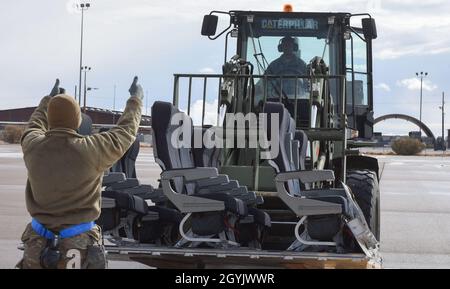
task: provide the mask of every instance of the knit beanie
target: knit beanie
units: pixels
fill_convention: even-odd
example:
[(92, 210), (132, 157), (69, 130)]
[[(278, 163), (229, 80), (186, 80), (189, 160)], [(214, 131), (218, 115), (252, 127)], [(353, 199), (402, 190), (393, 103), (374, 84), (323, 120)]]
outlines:
[(80, 127), (82, 119), (81, 116), (81, 111), (79, 105), (72, 96), (61, 94), (56, 96), (51, 99), (48, 105), (48, 123), (50, 129), (57, 128), (67, 128), (71, 129), (76, 130)]

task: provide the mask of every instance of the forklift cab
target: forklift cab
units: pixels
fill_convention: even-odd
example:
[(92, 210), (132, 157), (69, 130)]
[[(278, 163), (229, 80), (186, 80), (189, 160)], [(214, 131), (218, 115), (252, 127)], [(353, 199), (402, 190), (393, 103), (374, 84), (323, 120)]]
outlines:
[[(319, 65), (323, 71), (315, 71), (316, 74), (327, 75), (327, 96), (331, 100), (330, 113), (336, 119), (320, 123), (322, 127), (330, 127), (342, 128), (342, 122), (339, 115), (343, 112), (347, 119), (346, 127), (357, 130), (360, 139), (371, 139), (373, 134), (372, 40), (377, 37), (375, 21), (369, 14), (329, 13), (283, 12), (266, 12), (240, 11), (220, 12), (214, 11), (204, 17), (202, 34), (213, 40), (226, 33), (225, 60), (227, 60), (229, 37), (237, 38), (236, 56), (248, 63), (255, 82), (252, 95), (247, 95), (253, 104), (253, 108), (234, 106), (234, 112), (249, 112), (260, 104), (277, 99), (283, 102), (296, 120), (297, 128), (307, 130), (316, 126), (316, 121), (311, 119), (311, 108), (315, 99), (315, 94), (323, 94), (320, 89), (325, 89), (320, 82), (315, 82), (310, 78)], [(216, 35), (219, 14), (229, 15), (230, 20), (229, 27)], [(360, 21), (359, 25), (352, 25), (358, 18)]]

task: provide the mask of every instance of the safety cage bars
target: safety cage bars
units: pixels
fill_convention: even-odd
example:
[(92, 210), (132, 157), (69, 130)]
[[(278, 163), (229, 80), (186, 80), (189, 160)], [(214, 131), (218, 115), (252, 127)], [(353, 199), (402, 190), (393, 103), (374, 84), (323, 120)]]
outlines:
[[(180, 101), (187, 100), (186, 112), (190, 117), (192, 112), (194, 82), (202, 81), (202, 86), (201, 91), (195, 91), (195, 95), (201, 95), (201, 102), (202, 106), (201, 115), (201, 126), (205, 125), (206, 106), (208, 97), (208, 84), (213, 81), (218, 84), (217, 95), (217, 127), (222, 125), (219, 121), (222, 102), (224, 90), (224, 84), (232, 84), (231, 91), (238, 102), (250, 109), (248, 110), (232, 110), (232, 112), (243, 112), (247, 113), (254, 112), (259, 105), (255, 100), (255, 90), (261, 89), (259, 82), (262, 80), (262, 103), (268, 101), (277, 102), (281, 102), (288, 97), (283, 91), (283, 86), (285, 82), (295, 80), (294, 93), (288, 96), (295, 98), (287, 98), (293, 103), (293, 108), (292, 115), (296, 121), (297, 128), (304, 130), (314, 139), (321, 140), (331, 140), (342, 141), (347, 138), (347, 133), (346, 110), (346, 76), (340, 75), (318, 75), (312, 76), (290, 75), (278, 76), (280, 75), (258, 75), (232, 74), (228, 75), (218, 74), (174, 74), (173, 105), (180, 109)], [(333, 127), (318, 128), (313, 126), (310, 117), (313, 104), (317, 103), (315, 98), (320, 90), (325, 89), (329, 90), (329, 82), (334, 80), (335, 90), (338, 97), (337, 103), (332, 104), (336, 113), (335, 117), (339, 120)], [(307, 109), (308, 121), (305, 120), (297, 122), (299, 114), (298, 107), (298, 101), (308, 101)], [(308, 84), (307, 98), (299, 94), (299, 79)], [(323, 99), (322, 107), (325, 108), (329, 107), (329, 103), (333, 98), (327, 93)], [(323, 119), (326, 120), (330, 118), (330, 111), (323, 109)], [(181, 85), (185, 80), (187, 92), (182, 93), (180, 90)], [(269, 97), (269, 87), (276, 91), (276, 97)], [(328, 139), (324, 139), (319, 136), (323, 132), (327, 132)], [(323, 79), (322, 87), (314, 85)], [(245, 94), (245, 98), (242, 99), (243, 94), (239, 95), (241, 89)], [(181, 99), (180, 96), (186, 97), (188, 99)], [(275, 80), (279, 85), (273, 85)]]

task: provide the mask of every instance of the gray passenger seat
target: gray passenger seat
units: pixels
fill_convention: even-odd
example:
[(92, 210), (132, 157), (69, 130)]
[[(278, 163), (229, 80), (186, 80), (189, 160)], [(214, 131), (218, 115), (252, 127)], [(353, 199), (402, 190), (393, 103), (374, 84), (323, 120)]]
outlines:
[[(180, 233), (184, 238), (179, 242), (178, 247), (190, 242), (190, 246), (197, 246), (203, 243), (214, 246), (221, 245), (243, 245), (236, 233), (240, 225), (249, 223), (264, 227), (270, 226), (268, 215), (263, 212), (257, 216), (253, 212), (254, 208), (246, 205), (256, 204), (256, 198), (254, 194), (248, 192), (246, 187), (239, 186), (237, 181), (229, 180), (227, 175), (219, 175), (216, 167), (211, 167), (212, 164), (218, 164), (218, 155), (214, 149), (192, 150), (192, 141), (193, 131), (192, 120), (185, 114), (181, 112), (170, 103), (157, 101), (152, 107), (153, 129), (153, 145), (155, 161), (162, 167), (161, 182), (164, 193), (173, 204), (183, 213), (187, 213), (180, 226)], [(188, 233), (184, 233), (182, 225), (191, 217), (191, 227)], [(261, 235), (254, 237), (260, 242)], [(182, 124), (188, 125), (182, 130)], [(183, 131), (180, 136), (175, 133)], [(253, 214), (248, 215), (249, 209)]]
[[(346, 232), (351, 231), (361, 247), (373, 247), (377, 245), (376, 239), (370, 231), (362, 213), (346, 185), (342, 184), (343, 188), (325, 188), (320, 186), (315, 189), (304, 189), (306, 185), (329, 183), (334, 181), (334, 173), (330, 170), (322, 170), (308, 171), (304, 169), (304, 164), (296, 167), (292, 158), (294, 154), (289, 150), (293, 147), (286, 142), (307, 142), (306, 136), (296, 130), (288, 110), (281, 103), (267, 102), (263, 110), (268, 116), (266, 131), (269, 138), (279, 137), (279, 154), (268, 163), (277, 171), (276, 184), (278, 195), (283, 201), (300, 219), (295, 228), (294, 233), (297, 239), (287, 250), (303, 250), (311, 246), (318, 246), (322, 248), (331, 246), (343, 249), (348, 246), (344, 242)], [(277, 114), (279, 119), (277, 136), (271, 136), (271, 118)], [(300, 159), (305, 156), (306, 149), (300, 149)], [(304, 230), (300, 234), (299, 230), (304, 223)], [(351, 230), (344, 230), (345, 225)], [(355, 233), (357, 228), (360, 233)]]
[[(136, 178), (136, 173), (135, 164), (139, 151), (139, 141), (136, 140), (118, 162), (115, 163), (107, 173), (103, 176), (102, 207), (101, 214), (97, 222), (102, 228), (104, 234), (117, 239), (124, 238), (136, 240), (142, 243), (149, 243), (163, 245), (171, 245), (178, 240), (177, 228), (183, 216), (176, 209), (168, 208), (163, 205), (167, 198), (162, 194), (162, 190), (156, 190), (150, 185), (141, 185)], [(158, 205), (148, 205), (147, 200), (148, 200)]]

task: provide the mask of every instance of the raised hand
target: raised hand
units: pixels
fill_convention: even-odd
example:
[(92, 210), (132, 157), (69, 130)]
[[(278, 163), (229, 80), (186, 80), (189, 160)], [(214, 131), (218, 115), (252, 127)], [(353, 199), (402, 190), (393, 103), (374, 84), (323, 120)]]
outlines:
[(135, 96), (139, 97), (141, 100), (145, 97), (144, 96), (143, 90), (140, 84), (138, 84), (138, 78), (139, 77), (135, 76), (129, 90), (131, 96)]
[(51, 97), (53, 97), (60, 94), (64, 94), (65, 93), (65, 89), (64, 88), (60, 88), (59, 86), (60, 84), (60, 80), (58, 79), (56, 79), (54, 86), (51, 91), (50, 94)]

